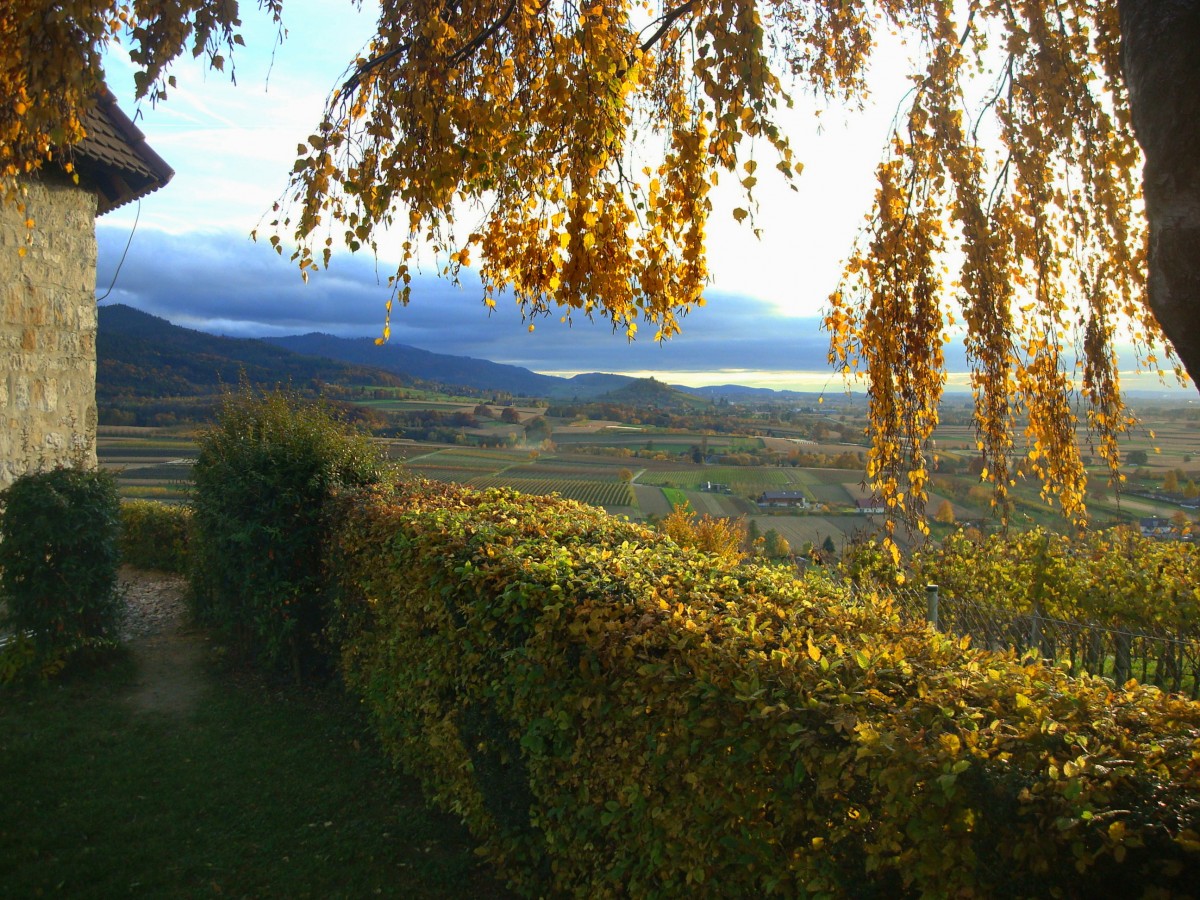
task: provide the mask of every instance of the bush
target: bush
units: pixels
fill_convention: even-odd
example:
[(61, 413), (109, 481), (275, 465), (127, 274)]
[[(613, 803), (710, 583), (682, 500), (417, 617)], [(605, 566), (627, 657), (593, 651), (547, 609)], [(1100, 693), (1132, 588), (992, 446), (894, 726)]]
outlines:
[(747, 543), (748, 527), (744, 519), (735, 520), (707, 515), (697, 516), (686, 503), (674, 506), (672, 512), (661, 521), (657, 529), (681, 546), (699, 549), (711, 553), (726, 565), (735, 565), (747, 556), (742, 548)]
[(559, 896), (1166, 896), (1191, 892), (1200, 879), (1199, 705), (1143, 688), (1119, 691), (1100, 679), (1072, 679), (1058, 670), (989, 653), (897, 619), (884, 601), (854, 601), (828, 581), (799, 581), (771, 567), (718, 565), (713, 557), (569, 501), (444, 486), (399, 485), (391, 495), (350, 497), (336, 553), (345, 588), (339, 603), (346, 681), (363, 698), (391, 755), (424, 781), (431, 798), (461, 814), (491, 860), (525, 894)]
[(244, 385), (239, 393), (225, 396), (216, 426), (200, 437), (200, 453), (193, 469), (193, 525), (189, 572), (193, 613), (225, 634), (239, 652), (272, 669), (292, 668), (298, 677), (324, 668), (330, 654), (323, 634), (328, 618), (329, 593), (321, 558), (331, 530), (328, 501), (339, 488), (373, 483), (381, 477), (382, 462), (366, 438), (356, 435), (323, 404), (310, 404), (291, 392), (257, 392)]
[(12, 649), (31, 663), (46, 665), (49, 660), (61, 660), (77, 649), (115, 644), (125, 607), (117, 585), (119, 503), (115, 479), (109, 472), (60, 469), (22, 476), (0, 494), (0, 594), (5, 608), (1, 625), (21, 636)]
[(122, 562), (132, 566), (145, 569), (154, 569), (181, 574), (187, 571), (188, 551), (188, 535), (192, 515), (190, 507), (144, 500), (122, 502), (120, 512), (120, 546)]

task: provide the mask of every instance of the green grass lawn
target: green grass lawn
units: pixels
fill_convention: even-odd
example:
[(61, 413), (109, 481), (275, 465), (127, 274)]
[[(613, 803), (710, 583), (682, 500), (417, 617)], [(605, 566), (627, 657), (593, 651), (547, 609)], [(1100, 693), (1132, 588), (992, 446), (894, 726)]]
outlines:
[(672, 508), (679, 506), (689, 506), (688, 496), (682, 490), (675, 488), (665, 487), (661, 489), (664, 496)]
[(417, 783), (390, 771), (347, 698), (278, 688), (250, 678), (213, 673), (209, 689), (189, 713), (138, 711), (124, 699), (136, 675), (130, 658), (120, 657), (97, 671), (69, 675), (47, 686), (0, 689), (0, 850), (1, 894), (11, 897), (58, 896), (104, 898), (124, 895), (186, 897), (495, 897), (505, 893), (473, 856), (470, 838), (455, 820), (426, 809)]

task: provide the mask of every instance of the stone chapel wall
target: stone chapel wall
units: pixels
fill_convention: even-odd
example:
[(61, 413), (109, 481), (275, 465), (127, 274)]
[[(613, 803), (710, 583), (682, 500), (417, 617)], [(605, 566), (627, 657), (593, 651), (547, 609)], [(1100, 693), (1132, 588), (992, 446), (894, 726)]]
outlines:
[[(43, 180), (27, 183), (26, 212), (0, 198), (0, 489), (23, 473), (77, 463), (95, 467), (97, 415), (95, 393), (97, 315), (95, 297), (97, 247), (95, 234), (96, 196), (69, 183)], [(33, 242), (27, 245), (26, 217), (34, 220)]]

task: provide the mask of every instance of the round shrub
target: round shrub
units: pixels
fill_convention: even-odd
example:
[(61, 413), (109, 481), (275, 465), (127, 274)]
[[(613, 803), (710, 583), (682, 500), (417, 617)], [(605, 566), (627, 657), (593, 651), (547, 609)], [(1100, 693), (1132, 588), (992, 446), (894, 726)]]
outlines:
[(119, 501), (114, 477), (108, 472), (61, 468), (22, 476), (0, 494), (0, 596), (4, 601), (3, 626), (33, 642), (38, 657), (64, 656), (80, 647), (105, 645), (116, 640), (124, 608), (117, 585)]
[(120, 547), (122, 562), (135, 567), (183, 574), (187, 567), (188, 537), (191, 519), (191, 507), (145, 500), (132, 500), (122, 504), (120, 510)]
[(288, 391), (257, 392), (245, 385), (238, 393), (225, 396), (216, 426), (200, 437), (200, 452), (193, 470), (193, 525), (189, 572), (194, 615), (224, 632), (236, 650), (270, 669), (293, 669), (298, 676), (327, 668), (329, 653), (325, 636), (330, 592), (321, 561), (331, 528), (330, 500), (339, 489), (373, 483), (381, 478), (383, 462), (366, 437), (358, 435), (325, 404), (308, 402)]

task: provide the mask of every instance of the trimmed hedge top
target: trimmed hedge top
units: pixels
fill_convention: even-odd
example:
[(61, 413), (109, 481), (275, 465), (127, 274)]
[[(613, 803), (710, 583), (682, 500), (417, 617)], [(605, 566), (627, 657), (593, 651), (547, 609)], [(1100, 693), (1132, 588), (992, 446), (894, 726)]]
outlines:
[(217, 627), (241, 654), (270, 669), (292, 669), (297, 678), (328, 670), (334, 656), (323, 635), (329, 616), (328, 581), (322, 556), (337, 526), (326, 510), (336, 491), (378, 481), (384, 468), (377, 449), (326, 405), (309, 403), (291, 391), (258, 392), (244, 384), (240, 392), (225, 396), (217, 424), (200, 436), (198, 457), (192, 471), (194, 485), (189, 553), (192, 610), (198, 620)]
[(1200, 880), (1200, 706), (1146, 689), (1119, 691), (1100, 679), (1072, 680), (1057, 670), (980, 651), (897, 619), (883, 600), (854, 601), (830, 584), (752, 565), (736, 567), (585, 506), (552, 498), (417, 483), (347, 501), (337, 554), (343, 585), (337, 624), (347, 681), (367, 700), (388, 749), (447, 807), (461, 813), (505, 876), (529, 893), (659, 896), (698, 891), (725, 896), (1072, 895), (1191, 891)]

